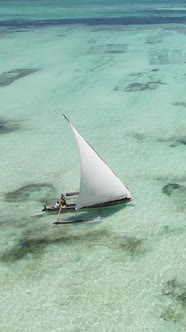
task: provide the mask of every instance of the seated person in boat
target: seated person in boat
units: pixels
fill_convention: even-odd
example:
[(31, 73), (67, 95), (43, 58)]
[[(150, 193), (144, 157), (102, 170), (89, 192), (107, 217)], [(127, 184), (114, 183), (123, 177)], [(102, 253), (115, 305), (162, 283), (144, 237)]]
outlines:
[(61, 198), (61, 205), (62, 207), (66, 205), (66, 202), (65, 197), (62, 193)]
[(58, 208), (60, 205), (59, 201), (58, 203), (57, 201), (54, 205), (54, 208)]

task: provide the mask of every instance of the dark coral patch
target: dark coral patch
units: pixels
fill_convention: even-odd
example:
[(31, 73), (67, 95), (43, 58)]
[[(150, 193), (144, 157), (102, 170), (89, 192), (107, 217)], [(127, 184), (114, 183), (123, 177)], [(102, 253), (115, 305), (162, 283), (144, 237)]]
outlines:
[(184, 214), (185, 216), (186, 202), (186, 186), (185, 181), (182, 181), (181, 184), (176, 182), (169, 183), (163, 186), (162, 191), (164, 194), (168, 196), (171, 201), (171, 208), (176, 209), (179, 211), (182, 211)]
[(160, 316), (163, 320), (172, 322), (176, 322), (181, 321), (185, 318), (186, 300), (186, 284), (183, 282), (179, 281), (175, 278), (164, 283), (162, 290), (162, 294), (163, 296), (168, 298), (169, 300), (169, 305), (163, 309), (163, 310)]
[(29, 200), (35, 200), (43, 203), (47, 201), (48, 199), (53, 197), (55, 193), (54, 187), (51, 184), (47, 183), (43, 183), (39, 184), (29, 184), (18, 189), (12, 192), (6, 193), (5, 196), (6, 201), (11, 203), (14, 202), (21, 202)]
[(34, 69), (16, 69), (1, 73), (0, 76), (0, 87), (5, 87), (9, 85), (15, 81), (21, 78), (36, 72), (40, 70), (41, 69), (36, 69), (32, 68)]
[(172, 194), (175, 190), (179, 190), (182, 189), (183, 186), (179, 184), (175, 183), (170, 183), (166, 185), (165, 185), (162, 190), (164, 194), (169, 195), (167, 196), (171, 196)]
[(177, 298), (177, 300), (182, 306), (186, 307), (186, 286), (185, 289), (181, 294), (177, 295), (176, 300)]
[(162, 290), (162, 294), (168, 296), (174, 296), (175, 291), (177, 284), (177, 283), (176, 279), (170, 279), (172, 280), (168, 280), (167, 283), (166, 281)]
[(6, 120), (7, 119), (0, 118), (0, 134), (5, 134), (10, 133), (16, 131), (20, 129), (20, 124), (19, 126), (18, 122)]
[(169, 306), (163, 310), (160, 316), (163, 320), (176, 323), (177, 322), (179, 322), (182, 318), (183, 320), (183, 313), (181, 312), (176, 308)]
[(181, 304), (182, 307), (186, 307), (186, 284), (180, 282), (175, 279), (171, 279), (173, 280), (168, 280), (164, 285), (162, 292), (163, 295), (168, 296), (173, 299), (177, 301), (177, 303)]

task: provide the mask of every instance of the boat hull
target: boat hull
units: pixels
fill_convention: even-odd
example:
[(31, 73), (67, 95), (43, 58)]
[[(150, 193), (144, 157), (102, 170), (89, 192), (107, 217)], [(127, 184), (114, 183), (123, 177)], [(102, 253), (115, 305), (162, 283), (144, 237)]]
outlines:
[[(102, 204), (97, 204), (81, 208), (80, 210), (93, 209), (97, 208), (97, 209), (109, 207), (121, 204), (125, 204), (130, 202), (133, 200), (130, 198), (125, 198), (127, 197), (118, 200), (101, 203)], [(45, 205), (42, 211), (51, 212), (59, 212), (60, 209), (62, 213), (65, 212), (72, 212), (77, 210), (75, 208), (76, 204), (66, 204), (66, 205), (61, 207), (61, 206), (56, 207), (53, 205)]]

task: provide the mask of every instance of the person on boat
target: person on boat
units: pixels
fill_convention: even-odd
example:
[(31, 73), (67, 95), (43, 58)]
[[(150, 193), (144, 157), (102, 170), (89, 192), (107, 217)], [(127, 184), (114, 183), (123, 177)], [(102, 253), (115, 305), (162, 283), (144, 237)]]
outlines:
[(54, 205), (54, 208), (58, 208), (60, 205), (59, 201), (58, 203), (57, 201)]
[(62, 193), (61, 198), (61, 205), (62, 207), (66, 205), (66, 202), (65, 197)]

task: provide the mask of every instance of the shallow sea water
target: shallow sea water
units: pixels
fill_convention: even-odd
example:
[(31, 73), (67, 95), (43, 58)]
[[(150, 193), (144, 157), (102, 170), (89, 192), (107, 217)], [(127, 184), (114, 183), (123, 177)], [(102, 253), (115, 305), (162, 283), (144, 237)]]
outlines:
[[(186, 331), (186, 248), (185, 241), (186, 227), (185, 223), (186, 203), (186, 104), (185, 89), (186, 71), (185, 20), (186, 6), (181, 2), (176, 4), (166, 1), (157, 4), (148, 1), (131, 3), (94, 2), (88, 5), (83, 2), (48, 2), (0, 1), (0, 149), (1, 153), (0, 164), (0, 297), (1, 301), (0, 320), (1, 330), (6, 332), (27, 331), (56, 331), (75, 332), (80, 331), (171, 332)], [(102, 222), (75, 225), (55, 226), (56, 215), (40, 214), (43, 204), (57, 200), (62, 192), (79, 190), (79, 156), (73, 134), (63, 117), (63, 112), (129, 188), (135, 200), (124, 208), (118, 207), (102, 211)], [(97, 211), (77, 213), (81, 218), (95, 218)], [(60, 219), (71, 219), (73, 214), (60, 215)]]

